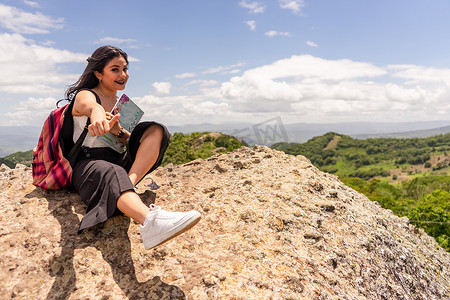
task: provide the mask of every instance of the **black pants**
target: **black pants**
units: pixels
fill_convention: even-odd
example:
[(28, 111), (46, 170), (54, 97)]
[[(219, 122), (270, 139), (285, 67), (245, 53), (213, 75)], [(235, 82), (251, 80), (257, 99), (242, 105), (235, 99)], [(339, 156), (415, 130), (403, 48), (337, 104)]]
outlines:
[(132, 132), (127, 142), (127, 151), (121, 154), (108, 147), (102, 148), (82, 148), (73, 169), (72, 180), (72, 187), (79, 193), (82, 200), (87, 206), (86, 213), (80, 223), (78, 233), (81, 233), (83, 229), (93, 226), (105, 221), (109, 218), (122, 213), (117, 208), (117, 201), (121, 194), (135, 188), (128, 177), (128, 173), (136, 157), (140, 144), (140, 140), (146, 129), (153, 125), (158, 125), (162, 127), (164, 132), (159, 155), (156, 162), (147, 173), (148, 174), (157, 168), (161, 163), (165, 152), (168, 146), (170, 138), (170, 134), (164, 125), (154, 122), (143, 122), (138, 124)]

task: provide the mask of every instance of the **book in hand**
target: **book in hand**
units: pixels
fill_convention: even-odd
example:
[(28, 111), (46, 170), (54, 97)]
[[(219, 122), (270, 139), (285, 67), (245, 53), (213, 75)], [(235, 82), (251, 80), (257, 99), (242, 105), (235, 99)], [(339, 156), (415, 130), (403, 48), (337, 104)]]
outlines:
[[(114, 113), (116, 106), (118, 111), (116, 112), (120, 114), (119, 120), (122, 127), (129, 132), (131, 132), (137, 124), (138, 124), (144, 113), (127, 95), (123, 94), (116, 103), (111, 113), (115, 114)], [(97, 137), (97, 138), (116, 151), (122, 154), (126, 149), (126, 147), (117, 137), (110, 133), (108, 133)]]

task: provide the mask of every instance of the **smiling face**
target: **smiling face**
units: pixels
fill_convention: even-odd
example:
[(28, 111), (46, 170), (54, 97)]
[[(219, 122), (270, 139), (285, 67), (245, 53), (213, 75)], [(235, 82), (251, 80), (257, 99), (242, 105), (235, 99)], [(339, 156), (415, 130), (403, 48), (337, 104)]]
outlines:
[(100, 81), (99, 86), (102, 90), (107, 90), (115, 93), (115, 91), (125, 89), (126, 84), (129, 77), (128, 70), (128, 65), (124, 57), (120, 56), (112, 59), (108, 62), (104, 68), (102, 73), (96, 71), (95, 74)]

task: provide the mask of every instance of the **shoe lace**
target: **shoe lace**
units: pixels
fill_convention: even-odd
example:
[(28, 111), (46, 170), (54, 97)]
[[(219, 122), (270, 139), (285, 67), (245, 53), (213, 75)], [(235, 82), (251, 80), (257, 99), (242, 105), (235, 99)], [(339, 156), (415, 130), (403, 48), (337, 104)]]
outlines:
[(155, 212), (151, 214), (150, 213), (150, 218), (148, 218), (148, 221), (152, 222), (156, 219), (158, 215), (161, 210), (161, 207), (159, 206), (153, 205), (155, 204), (150, 204), (150, 206), (149, 207), (151, 212)]
[(149, 208), (150, 208), (151, 211), (157, 211), (161, 210), (161, 207), (159, 206), (153, 205), (155, 204), (150, 204)]

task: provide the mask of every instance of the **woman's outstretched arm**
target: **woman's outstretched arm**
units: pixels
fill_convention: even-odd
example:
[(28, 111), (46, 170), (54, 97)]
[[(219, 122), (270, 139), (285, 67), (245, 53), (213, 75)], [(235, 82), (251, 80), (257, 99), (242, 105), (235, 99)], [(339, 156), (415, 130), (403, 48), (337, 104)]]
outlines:
[(89, 91), (82, 91), (77, 94), (72, 112), (73, 116), (86, 116), (90, 118), (91, 122), (88, 128), (89, 132), (91, 136), (98, 136), (109, 132), (113, 126), (119, 119), (119, 115), (116, 115), (108, 120), (107, 115), (104, 109), (101, 105), (97, 103), (95, 95)]

